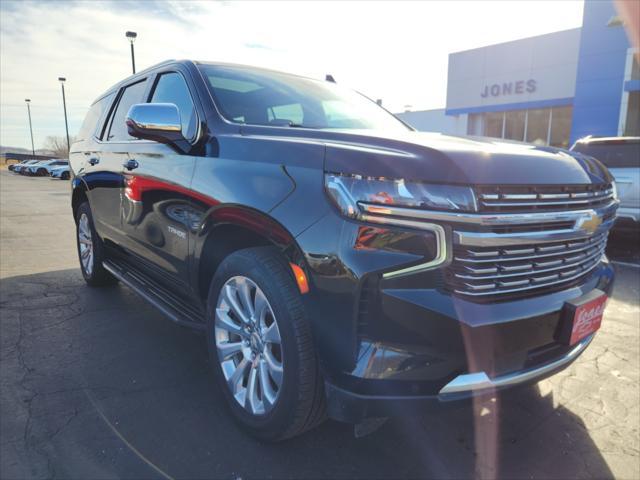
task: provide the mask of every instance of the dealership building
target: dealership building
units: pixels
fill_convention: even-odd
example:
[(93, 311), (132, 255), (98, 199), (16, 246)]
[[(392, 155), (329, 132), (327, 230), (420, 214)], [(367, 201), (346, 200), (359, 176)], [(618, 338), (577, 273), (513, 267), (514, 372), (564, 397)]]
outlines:
[(397, 115), (417, 129), (460, 135), (479, 135), (567, 147), (577, 139), (588, 135), (601, 136), (640, 135), (640, 66), (612, 2), (584, 2), (583, 27), (450, 54), (449, 59), (446, 109), (405, 112)]

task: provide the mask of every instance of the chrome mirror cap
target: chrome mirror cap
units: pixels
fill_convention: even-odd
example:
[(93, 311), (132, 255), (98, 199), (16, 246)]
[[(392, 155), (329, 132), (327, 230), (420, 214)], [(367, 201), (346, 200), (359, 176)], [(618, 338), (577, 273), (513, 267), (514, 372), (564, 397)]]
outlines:
[(129, 132), (133, 136), (141, 136), (140, 133), (149, 132), (180, 132), (182, 127), (179, 110), (175, 104), (167, 103), (151, 103), (147, 104), (133, 104), (126, 115), (126, 122)]

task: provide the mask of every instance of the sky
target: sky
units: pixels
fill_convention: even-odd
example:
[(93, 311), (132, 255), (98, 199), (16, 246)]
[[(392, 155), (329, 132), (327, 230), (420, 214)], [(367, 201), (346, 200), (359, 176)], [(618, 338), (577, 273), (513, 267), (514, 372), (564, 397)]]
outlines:
[(374, 99), (383, 99), (384, 106), (394, 112), (403, 111), (408, 104), (413, 110), (445, 107), (448, 53), (582, 26), (583, 1), (507, 1), (343, 2), (200, 2), (159, 0), (73, 1), (31, 1), (0, 0), (0, 145), (31, 148), (25, 99), (30, 97), (35, 147), (40, 149), (49, 135), (63, 136), (65, 131), (61, 89), (57, 77), (67, 77), (66, 92), (70, 134), (77, 132), (92, 101), (105, 90), (131, 73), (130, 47), (124, 32), (131, 29), (139, 34), (135, 44), (136, 68), (140, 70), (167, 59), (215, 60), (261, 66), (322, 79), (329, 72), (339, 82)]

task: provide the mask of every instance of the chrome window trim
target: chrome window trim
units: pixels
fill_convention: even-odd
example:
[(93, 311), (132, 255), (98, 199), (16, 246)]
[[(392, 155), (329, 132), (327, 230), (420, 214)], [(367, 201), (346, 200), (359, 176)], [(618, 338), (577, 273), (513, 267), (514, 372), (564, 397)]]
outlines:
[(383, 273), (383, 278), (389, 279), (422, 272), (438, 267), (445, 263), (448, 259), (448, 250), (446, 244), (446, 234), (444, 229), (441, 225), (422, 222), (362, 214), (359, 218), (363, 221), (368, 222), (412, 228), (429, 231), (434, 233), (436, 237), (436, 254), (432, 260), (409, 267)]
[(512, 386), (532, 380), (551, 372), (568, 364), (577, 358), (587, 347), (596, 334), (592, 333), (581, 341), (571, 350), (559, 359), (553, 361), (537, 367), (491, 378), (484, 371), (459, 375), (444, 386), (439, 393), (440, 396), (446, 396), (451, 394), (472, 392), (489, 389), (495, 389), (503, 387)]

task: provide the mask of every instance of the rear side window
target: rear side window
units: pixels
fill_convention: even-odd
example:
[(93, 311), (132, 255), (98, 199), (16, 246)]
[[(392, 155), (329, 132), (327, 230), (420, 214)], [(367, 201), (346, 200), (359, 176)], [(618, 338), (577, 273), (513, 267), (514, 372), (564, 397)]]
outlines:
[(146, 88), (146, 80), (127, 86), (121, 96), (115, 111), (112, 117), (107, 137), (107, 141), (126, 141), (137, 140), (133, 137), (129, 136), (125, 122), (126, 115), (132, 105), (144, 102), (143, 96)]
[(182, 133), (186, 139), (191, 139), (195, 137), (197, 126), (194, 104), (186, 83), (181, 74), (174, 72), (160, 75), (153, 92), (151, 103), (170, 103), (174, 104), (178, 107), (180, 115), (182, 127)]
[(640, 167), (640, 142), (627, 142), (623, 143), (602, 143), (582, 144), (578, 143), (574, 148), (575, 151), (594, 157), (600, 161), (609, 168), (627, 168)]
[(112, 93), (95, 102), (90, 108), (78, 133), (78, 140), (83, 140), (88, 139), (95, 135), (98, 126), (102, 124), (101, 120), (104, 118), (104, 113), (111, 103), (115, 93)]

